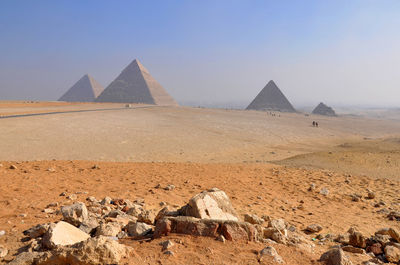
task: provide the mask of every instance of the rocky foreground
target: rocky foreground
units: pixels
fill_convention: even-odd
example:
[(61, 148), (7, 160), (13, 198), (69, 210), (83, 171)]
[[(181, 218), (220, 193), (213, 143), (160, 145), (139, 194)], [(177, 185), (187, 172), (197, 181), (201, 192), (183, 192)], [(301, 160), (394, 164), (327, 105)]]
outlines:
[[(49, 205), (43, 212), (61, 214), (63, 219), (56, 223), (39, 224), (23, 232), (27, 240), (25, 248), (9, 264), (16, 265), (35, 264), (39, 265), (50, 264), (119, 264), (123, 258), (132, 258), (133, 249), (118, 242), (121, 239), (148, 241), (168, 235), (172, 233), (189, 235), (199, 237), (211, 237), (223, 244), (227, 241), (252, 241), (265, 243), (266, 247), (257, 252), (257, 258), (260, 263), (264, 259), (280, 264), (286, 263), (273, 246), (277, 244), (292, 246), (312, 253), (316, 245), (303, 234), (316, 234), (322, 231), (323, 227), (318, 224), (310, 224), (304, 231), (300, 231), (294, 226), (282, 219), (273, 219), (268, 216), (259, 217), (253, 214), (245, 214), (242, 222), (225, 192), (215, 188), (196, 194), (185, 206), (172, 210), (167, 207), (162, 208), (156, 215), (151, 211), (147, 210), (143, 201), (136, 201), (132, 202), (126, 199), (113, 199), (106, 197), (100, 201), (93, 197), (87, 197), (86, 202), (79, 202), (56, 209), (57, 204)], [(370, 237), (366, 237), (354, 228), (350, 228), (347, 233), (336, 236), (329, 234), (325, 235), (319, 234), (315, 237), (321, 242), (328, 241), (339, 243), (320, 257), (320, 261), (333, 265), (348, 265), (353, 264), (343, 251), (368, 255), (372, 259), (363, 263), (368, 265), (400, 262), (400, 233), (392, 228), (381, 229)], [(160, 243), (164, 254), (174, 256), (174, 242), (169, 239)], [(4, 258), (7, 254), (7, 249), (2, 245), (0, 255)], [(164, 189), (173, 189), (174, 185), (169, 185)]]
[[(129, 178), (130, 184), (141, 185), (141, 190), (147, 190), (144, 196), (127, 196), (122, 192), (129, 186), (121, 179), (114, 188), (115, 178), (110, 181), (106, 189), (111, 191), (120, 186), (121, 194), (98, 198), (95, 194), (101, 187), (92, 186), (90, 181), (84, 182), (89, 174), (101, 177), (102, 168), (108, 168), (111, 164), (91, 165), (79, 162), (73, 164), (76, 172), (87, 172), (79, 177), (64, 168), (66, 164), (59, 164), (55, 167), (46, 167), (41, 179), (45, 181), (54, 180), (62, 186), (57, 178), (65, 173), (70, 176), (67, 180), (87, 183), (87, 191), (74, 192), (66, 191), (55, 194), (58, 188), (48, 189), (48, 195), (42, 193), (40, 200), (28, 193), (9, 201), (9, 205), (14, 205), (13, 201), (26, 205), (22, 198), (32, 198), (30, 203), (41, 207), (23, 207), (30, 210), (15, 217), (9, 217), (6, 226), (15, 228), (0, 231), (0, 255), (4, 263), (17, 264), (163, 264), (258, 264), (396, 264), (400, 262), (400, 245), (398, 199), (396, 195), (396, 183), (325, 172), (316, 172), (287, 169), (282, 167), (257, 165), (223, 166), (224, 173), (231, 176), (231, 185), (225, 183), (223, 191), (217, 188), (201, 189), (201, 185), (215, 185), (222, 179), (199, 179), (185, 175), (183, 180), (175, 178), (173, 182), (167, 183), (156, 177), (149, 179), (136, 178), (134, 182)], [(14, 175), (13, 182), (20, 182), (20, 177), (38, 167), (38, 163), (3, 164), (4, 173)], [(11, 182), (7, 189), (2, 187), (3, 196), (8, 202), (10, 192), (25, 185), (14, 186)], [(185, 169), (195, 175), (206, 170), (205, 166), (193, 165)], [(139, 171), (139, 165), (122, 167), (116, 164), (118, 170), (136, 169), (136, 174), (149, 172)], [(162, 172), (166, 165), (149, 165), (151, 171)], [(253, 177), (246, 179), (246, 170), (252, 170), (251, 177), (255, 172), (256, 182)], [(43, 184), (37, 183), (31, 193), (35, 193)], [(349, 225), (349, 219), (358, 220), (359, 224)], [(322, 208), (321, 212), (313, 205), (317, 201)], [(213, 165), (212, 171), (217, 172), (221, 166)], [(349, 189), (354, 186), (366, 188), (364, 190)], [(175, 198), (176, 204), (168, 202), (168, 198)], [(2, 226), (7, 210), (3, 208)], [(264, 210), (259, 210), (263, 203), (269, 207)], [(47, 220), (47, 222), (32, 223), (35, 220)], [(335, 213), (326, 219), (323, 214)], [(11, 225), (20, 219), (22, 224)], [(306, 175), (308, 180), (301, 179), (301, 175)], [(367, 219), (361, 215), (371, 213)], [(31, 223), (27, 228), (24, 219)], [(379, 189), (371, 190), (379, 184)], [(241, 178), (236, 179), (234, 172)], [(11, 208), (10, 212), (19, 211)]]

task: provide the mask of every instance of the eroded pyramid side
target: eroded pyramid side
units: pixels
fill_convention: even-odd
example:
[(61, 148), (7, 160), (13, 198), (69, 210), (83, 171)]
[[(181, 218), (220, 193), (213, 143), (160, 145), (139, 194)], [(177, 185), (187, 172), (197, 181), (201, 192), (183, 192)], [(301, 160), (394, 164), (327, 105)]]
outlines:
[(59, 100), (60, 101), (75, 102), (93, 102), (96, 98), (104, 89), (95, 79), (88, 75), (85, 75), (73, 85)]
[(260, 92), (255, 98), (249, 105), (246, 109), (249, 110), (267, 110), (271, 111), (292, 112), (297, 112), (292, 105), (278, 87), (272, 79)]
[(121, 73), (100, 95), (96, 100), (99, 102), (109, 102), (132, 103), (154, 104), (161, 105), (178, 105), (175, 101), (157, 81), (151, 76), (149, 72), (138, 60), (135, 60), (125, 68)]

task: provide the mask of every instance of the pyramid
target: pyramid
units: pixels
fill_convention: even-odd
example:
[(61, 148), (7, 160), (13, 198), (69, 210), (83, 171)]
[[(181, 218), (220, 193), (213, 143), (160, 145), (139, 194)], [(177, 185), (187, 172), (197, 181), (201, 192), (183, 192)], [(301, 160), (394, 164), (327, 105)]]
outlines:
[(59, 100), (60, 101), (75, 102), (93, 102), (95, 99), (104, 89), (97, 81), (90, 76), (86, 74), (67, 91)]
[(177, 105), (176, 101), (172, 98), (160, 84), (151, 76), (149, 72), (136, 58), (132, 63), (127, 66), (121, 73), (99, 96), (96, 100), (98, 102), (110, 102), (137, 103), (161, 105)]
[(322, 115), (329, 116), (337, 116), (334, 110), (330, 107), (321, 102), (312, 112), (312, 114)]
[(267, 110), (271, 111), (292, 112), (296, 112), (296, 111), (288, 100), (274, 82), (272, 79), (268, 83), (255, 98), (246, 109), (249, 110)]

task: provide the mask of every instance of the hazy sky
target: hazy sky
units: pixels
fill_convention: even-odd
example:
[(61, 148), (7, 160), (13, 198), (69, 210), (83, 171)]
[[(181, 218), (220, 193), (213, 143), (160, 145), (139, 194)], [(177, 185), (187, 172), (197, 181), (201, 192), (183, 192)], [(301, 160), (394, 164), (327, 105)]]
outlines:
[(182, 1), (162, 0), (158, 1), (44, 0), (31, 1), (1, 0), (0, 5), (0, 99), (56, 100), (84, 74), (89, 73), (105, 87), (134, 59), (138, 58), (157, 80), (180, 102), (250, 102), (270, 79), (274, 80), (294, 105), (315, 104), (322, 101), (334, 106), (351, 104), (400, 107), (400, 0), (265, 1), (245, 0)]

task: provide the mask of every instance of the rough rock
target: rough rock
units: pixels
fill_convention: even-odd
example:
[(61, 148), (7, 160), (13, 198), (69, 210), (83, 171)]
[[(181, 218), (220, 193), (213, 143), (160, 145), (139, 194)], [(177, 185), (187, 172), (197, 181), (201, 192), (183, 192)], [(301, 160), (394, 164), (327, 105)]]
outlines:
[(343, 246), (342, 249), (343, 251), (352, 253), (365, 254), (365, 250), (364, 249), (351, 246)]
[(6, 256), (7, 256), (8, 252), (7, 248), (3, 247), (5, 246), (0, 245), (0, 258), (2, 258)]
[(166, 240), (168, 241), (164, 241), (159, 244), (162, 246), (162, 251), (168, 250), (169, 249), (173, 247), (174, 245), (174, 243), (170, 240)]
[(396, 241), (399, 243), (400, 243), (400, 233), (396, 230), (394, 228), (390, 228), (388, 231), (389, 235)]
[(99, 224), (96, 218), (92, 217), (90, 217), (82, 223), (81, 224), (78, 228), (86, 233), (91, 234), (99, 225)]
[(80, 202), (67, 206), (63, 206), (61, 209), (61, 212), (63, 216), (63, 220), (75, 226), (79, 226), (83, 222), (87, 221), (88, 217), (88, 212), (86, 207), (84, 203)]
[(345, 254), (342, 249), (338, 248), (334, 248), (336, 249), (332, 249), (326, 252), (320, 257), (320, 261), (326, 262), (326, 265), (352, 265), (352, 263)]
[(137, 220), (140, 222), (142, 222), (150, 225), (154, 224), (155, 216), (154, 212), (149, 210), (146, 210), (142, 212), (137, 216)]
[(4, 230), (0, 230), (0, 236), (4, 236), (6, 233)]
[(23, 231), (23, 234), (30, 237), (31, 238), (35, 238), (43, 236), (49, 228), (49, 224), (39, 224), (27, 230)]
[(390, 228), (382, 228), (375, 232), (375, 235), (381, 234), (379, 235), (390, 235), (389, 232)]
[(282, 258), (272, 246), (268, 246), (266, 247), (260, 251), (259, 256), (259, 261), (261, 261), (263, 257), (268, 256), (272, 257), (274, 261), (275, 262), (280, 264), (284, 263), (283, 259)]
[(106, 205), (111, 204), (112, 200), (110, 197), (106, 197), (99, 203), (102, 205)]
[(305, 229), (306, 232), (313, 233), (317, 233), (321, 231), (323, 230), (321, 229), (323, 229), (321, 225), (317, 224), (312, 224), (308, 226)]
[(368, 199), (374, 199), (376, 196), (374, 192), (369, 190), (368, 189), (368, 193), (366, 197)]
[(106, 223), (101, 223), (96, 229), (96, 236), (106, 236), (115, 237), (121, 230), (121, 226), (119, 223), (115, 222), (110, 222)]
[(56, 224), (51, 224), (47, 232), (44, 234), (42, 243), (46, 247), (50, 249), (54, 248), (56, 246), (62, 246), (71, 245), (85, 240), (91, 237), (79, 229), (66, 222), (61, 221)]
[(366, 239), (360, 232), (354, 231), (356, 232), (351, 233), (349, 239), (349, 244), (355, 247), (362, 248), (366, 248)]
[(7, 264), (12, 265), (27, 265), (38, 264), (38, 262), (42, 260), (42, 258), (46, 257), (48, 254), (48, 252), (23, 252), (17, 256), (16, 257), (16, 258), (9, 263)]
[(221, 220), (200, 219), (188, 216), (179, 216), (177, 217), (169, 217), (158, 220), (155, 228), (154, 237), (157, 238), (170, 233), (187, 234), (197, 236), (217, 237), (222, 234), (227, 240), (238, 240), (257, 241), (257, 231), (254, 226), (246, 222), (241, 222)]
[(126, 228), (129, 236), (142, 236), (147, 234), (151, 232), (153, 228), (153, 227), (145, 223), (141, 222), (129, 222)]
[(370, 246), (368, 246), (366, 250), (367, 252), (371, 252), (375, 255), (379, 255), (383, 253), (382, 246), (380, 243), (375, 243)]
[(260, 225), (264, 223), (264, 220), (256, 215), (254, 214), (245, 214), (244, 217), (244, 221), (252, 224), (258, 224)]
[(169, 216), (172, 217), (180, 216), (178, 211), (173, 211), (167, 206), (163, 208), (157, 213), (157, 214), (155, 218), (154, 223), (155, 223), (159, 220)]
[(386, 246), (384, 250), (386, 259), (390, 262), (395, 263), (399, 262), (400, 260), (400, 249), (396, 247), (392, 246)]
[(227, 220), (238, 221), (239, 219), (236, 212), (231, 203), (228, 197), (225, 192), (216, 188), (211, 189), (200, 193), (191, 198), (187, 206), (184, 207), (184, 211), (186, 216), (191, 216), (202, 219)]
[(164, 188), (165, 190), (170, 191), (174, 189), (175, 189), (175, 185), (170, 184), (168, 185)]
[(278, 229), (280, 231), (282, 231), (286, 229), (287, 225), (286, 221), (283, 219), (271, 219), (268, 224), (268, 227), (272, 227)]
[(90, 238), (88, 240), (66, 247), (62, 247), (52, 251), (51, 256), (47, 259), (45, 264), (70, 265), (86, 265), (109, 264), (119, 264), (121, 259), (128, 256), (131, 252), (131, 248), (125, 246), (112, 239), (102, 236)]

